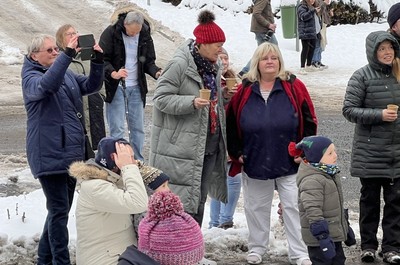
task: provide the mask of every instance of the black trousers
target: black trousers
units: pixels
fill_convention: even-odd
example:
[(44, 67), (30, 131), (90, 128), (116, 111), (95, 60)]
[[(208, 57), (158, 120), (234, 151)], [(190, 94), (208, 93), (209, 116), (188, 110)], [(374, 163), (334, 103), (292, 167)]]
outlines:
[(327, 261), (324, 256), (320, 247), (308, 247), (308, 249), (309, 257), (312, 263), (312, 265), (345, 265), (345, 262), (346, 258), (343, 251), (342, 242), (335, 242), (336, 254), (336, 255), (331, 261)]
[(318, 39), (308, 39), (304, 40), (301, 40), (302, 45), (301, 58), (300, 56), (301, 62), (301, 67), (305, 67), (305, 65), (310, 66), (311, 66), (313, 56), (315, 48), (315, 44), (317, 40)]
[(68, 248), (69, 238), (67, 226), (68, 220), (68, 216), (73, 200), (74, 193), (75, 191), (76, 179), (65, 173), (61, 174), (51, 175), (40, 177), (39, 180), (46, 198), (46, 206), (48, 213), (40, 239), (38, 249), (38, 265), (50, 264), (57, 265), (70, 265), (69, 249)]
[(360, 206), (360, 214), (359, 219), (361, 242), (361, 250), (370, 249), (377, 250), (379, 245), (377, 237), (377, 232), (380, 220), (381, 200), (381, 191), (383, 188), (383, 198), (384, 202), (382, 224), (383, 235), (381, 248), (383, 253), (391, 251), (400, 251), (400, 179), (378, 178), (370, 178), (366, 179), (362, 178), (360, 180), (362, 186), (359, 206)]
[(212, 176), (211, 175), (215, 167), (218, 154), (218, 152), (215, 153), (210, 155), (205, 155), (204, 159), (202, 175), (201, 180), (201, 188), (200, 199), (197, 213), (195, 214), (191, 214), (191, 215), (201, 227), (204, 215), (204, 208), (207, 198), (208, 192), (207, 179)]

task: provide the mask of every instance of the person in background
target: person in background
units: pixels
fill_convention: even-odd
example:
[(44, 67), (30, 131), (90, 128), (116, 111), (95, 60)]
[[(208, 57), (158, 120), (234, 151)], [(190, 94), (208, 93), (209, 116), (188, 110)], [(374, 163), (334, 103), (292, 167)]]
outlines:
[(377, 234), (380, 222), (381, 200), (381, 190), (383, 190), (383, 198), (384, 204), (382, 222), (381, 220), (383, 234), (381, 246), (384, 261), (391, 264), (400, 264), (400, 258), (400, 200), (400, 157), (399, 153), (400, 147), (400, 123), (397, 110), (388, 109), (386, 105), (391, 104), (400, 105), (400, 82), (399, 59), (400, 48), (398, 42), (390, 33), (383, 31), (376, 31), (369, 34), (366, 38), (366, 55), (368, 64), (355, 71), (349, 80), (346, 90), (342, 111), (345, 118), (349, 121), (355, 123), (352, 151), (350, 172), (352, 176), (360, 178), (361, 185), (359, 206), (360, 210), (359, 221), (361, 241), (361, 261), (374, 263), (379, 244)]
[(343, 206), (343, 195), (337, 162), (337, 154), (334, 145), (330, 139), (322, 136), (311, 136), (303, 138), (300, 143), (296, 144), (292, 141), (289, 145), (289, 154), (294, 157), (304, 155), (299, 167), (297, 178), (297, 184), (299, 191), (299, 207), (302, 237), (308, 248), (309, 257), (313, 265), (344, 265), (346, 258), (342, 246), (342, 242), (349, 246), (356, 243), (354, 233), (348, 223)]
[(71, 264), (68, 247), (69, 239), (67, 226), (69, 213), (73, 200), (76, 182), (68, 173), (68, 166), (74, 161), (84, 159), (85, 151), (85, 137), (84, 130), (78, 115), (83, 112), (82, 96), (99, 91), (103, 80), (103, 56), (101, 47), (96, 43), (93, 48), (96, 54), (96, 59), (91, 60), (91, 69), (88, 76), (78, 75), (67, 69), (79, 50), (77, 36), (72, 37), (68, 43), (64, 52), (59, 53), (54, 37), (47, 35), (38, 35), (33, 38), (28, 48), (28, 52), (25, 57), (21, 72), (22, 82), (22, 91), (27, 117), (27, 126), (26, 149), (28, 162), (33, 176), (39, 180), (46, 199), (46, 207), (48, 212), (39, 242), (37, 264), (61, 264), (66, 265)]
[(312, 60), (314, 53), (315, 46), (317, 41), (319, 41), (317, 37), (317, 33), (319, 33), (320, 29), (319, 19), (317, 13), (320, 12), (321, 7), (314, 7), (315, 0), (302, 0), (299, 4), (297, 9), (298, 23), (298, 35), (302, 45), (301, 58), (300, 56), (301, 66), (299, 74), (307, 74), (307, 72), (311, 72), (316, 70), (316, 68), (312, 66)]
[(327, 39), (326, 32), (327, 28), (331, 23), (331, 19), (332, 13), (329, 7), (331, 0), (316, 0), (315, 5), (321, 9), (317, 14), (319, 19), (316, 23), (318, 29), (318, 23), (320, 28), (319, 34), (317, 33), (318, 38), (316, 41), (314, 52), (312, 59), (312, 66), (319, 70), (323, 70), (328, 68), (328, 66), (321, 63), (322, 57), (322, 51), (324, 51), (327, 44)]
[(95, 265), (117, 264), (119, 256), (131, 245), (137, 245), (136, 237), (132, 221), (131, 214), (141, 213), (147, 209), (148, 197), (142, 176), (132, 148), (127, 141), (122, 138), (105, 137), (99, 143), (96, 157), (85, 162), (81, 161), (70, 164), (69, 173), (77, 179), (79, 196), (76, 209), (76, 227), (77, 233), (76, 256), (77, 264)]
[(397, 4), (392, 5), (389, 10), (388, 12), (387, 21), (389, 25), (389, 30), (388, 30), (396, 39), (400, 44), (400, 3), (395, 3)]
[[(84, 113), (86, 130), (90, 140), (92, 150), (97, 150), (97, 146), (99, 142), (102, 138), (106, 136), (105, 125), (104, 120), (103, 109), (104, 101), (101, 93), (95, 93), (83, 98), (84, 108)], [(56, 33), (56, 42), (58, 47), (63, 51), (65, 50), (71, 38), (77, 35), (79, 36), (74, 26), (70, 24), (65, 24), (60, 26)], [(79, 74), (87, 75), (90, 71), (90, 61), (81, 61), (80, 53), (76, 53), (78, 54), (73, 59), (69, 67), (74, 73)]]
[[(227, 160), (224, 101), (221, 80), (222, 67), (218, 56), (226, 39), (223, 31), (214, 21), (216, 16), (208, 10), (204, 10), (199, 13), (198, 23), (193, 32), (196, 39), (189, 39), (179, 47), (165, 69), (157, 84), (153, 99), (154, 103), (152, 129), (150, 145), (150, 165), (160, 169), (170, 176), (170, 189), (179, 196), (187, 213), (191, 214), (201, 227), (203, 221), (204, 209), (208, 193), (211, 197), (223, 202), (227, 202), (226, 171)], [(204, 88), (211, 95), (207, 98), (200, 98), (200, 92)], [(217, 263), (204, 259), (203, 264), (215, 264)]]
[[(258, 46), (259, 45), (267, 41), (272, 43), (278, 45), (278, 42), (275, 33), (277, 26), (275, 23), (274, 15), (272, 11), (271, 0), (256, 0), (258, 1), (253, 1), (254, 5), (253, 6), (253, 10), (252, 14), (250, 31), (254, 32), (256, 41)], [(243, 77), (250, 69), (250, 59), (246, 66), (239, 72), (239, 76)]]
[(197, 265), (202, 259), (204, 255), (204, 242), (201, 230), (197, 222), (188, 214), (184, 212), (183, 206), (178, 196), (169, 191), (158, 191), (151, 196), (148, 207), (148, 211), (144, 219), (139, 223), (139, 237), (138, 250), (146, 254), (151, 257), (162, 265)]
[(161, 75), (161, 68), (155, 64), (156, 56), (154, 48), (153, 40), (151, 36), (150, 19), (141, 12), (129, 6), (117, 9), (112, 16), (112, 24), (105, 29), (101, 35), (100, 40), (100, 44), (104, 50), (105, 67), (106, 115), (110, 131), (110, 136), (118, 138), (123, 138), (125, 133), (125, 122), (127, 122), (129, 138), (129, 141), (134, 149), (135, 159), (144, 161), (143, 153), (143, 147), (145, 138), (144, 129), (144, 109), (146, 101), (146, 95), (148, 91), (145, 73), (156, 79)]
[(275, 187), (279, 192), (279, 196), (282, 206), (284, 225), (287, 237), (289, 249), (289, 260), (291, 264), (304, 265), (310, 265), (306, 246), (301, 238), (299, 214), (297, 200), (296, 176), (298, 165), (289, 155), (287, 145), (292, 141), (300, 141), (304, 136), (315, 135), (317, 128), (317, 122), (312, 101), (304, 84), (293, 75), (289, 75), (285, 70), (283, 59), (279, 47), (266, 41), (256, 49), (252, 58), (250, 70), (247, 76), (239, 86), (238, 91), (232, 98), (227, 108), (227, 135), (229, 156), (232, 160), (229, 175), (233, 176), (242, 171), (242, 182), (245, 214), (249, 230), (247, 263), (252, 264), (262, 264), (262, 256), (266, 253), (269, 242), (271, 208)]
[[(223, 203), (211, 197), (210, 206), (210, 217), (209, 228), (216, 227), (227, 229), (233, 227), (233, 217), (238, 200), (240, 195), (241, 187), (241, 172), (235, 176), (227, 176), (228, 199), (228, 203)], [(221, 84), (221, 86), (224, 90), (225, 99), (229, 100), (234, 94), (237, 90), (237, 86), (235, 86), (229, 91), (226, 85), (226, 78), (236, 78), (236, 74), (234, 72), (230, 67), (229, 56), (226, 50), (222, 47), (222, 52), (218, 55), (221, 61), (223, 66)], [(230, 164), (230, 161), (228, 161), (228, 168)]]

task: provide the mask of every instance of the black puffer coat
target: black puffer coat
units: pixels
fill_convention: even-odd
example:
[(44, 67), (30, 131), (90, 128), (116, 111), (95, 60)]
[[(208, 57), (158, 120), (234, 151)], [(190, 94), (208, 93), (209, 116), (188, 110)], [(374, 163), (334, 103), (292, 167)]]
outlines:
[(308, 5), (306, 1), (302, 1), (304, 2), (300, 3), (297, 9), (298, 23), (298, 31), (299, 39), (317, 39), (315, 20), (315, 12), (316, 12), (314, 7)]
[[(117, 71), (125, 65), (126, 54), (122, 34), (125, 33), (124, 20), (128, 12), (133, 10), (127, 10), (123, 9), (114, 24), (111, 25), (106, 28), (101, 35), (99, 44), (102, 48), (104, 52), (105, 70), (105, 83), (106, 95), (105, 102), (111, 102), (114, 96), (118, 86), (119, 80), (114, 79), (110, 76), (113, 71)], [(146, 73), (156, 79), (155, 75), (161, 68), (157, 67), (155, 63), (156, 56), (152, 36), (151, 38), (149, 22), (146, 19), (140, 32), (137, 57), (138, 59), (138, 80), (141, 91), (141, 97), (145, 107), (146, 95), (148, 91), (146, 77)]]
[(384, 122), (382, 119), (382, 112), (386, 107), (387, 104), (395, 104), (400, 105), (400, 84), (392, 73), (391, 66), (385, 65), (379, 62), (377, 58), (377, 51), (378, 47), (383, 41), (388, 40), (392, 42), (396, 55), (399, 55), (399, 45), (393, 36), (386, 32), (382, 31), (370, 33), (366, 40), (366, 49), (368, 64), (355, 72), (350, 79), (347, 87), (342, 111), (345, 118), (351, 122), (355, 123), (355, 129), (353, 143), (351, 163), (351, 173), (353, 177), (368, 178), (375, 178), (379, 177), (388, 178), (400, 178), (400, 118), (393, 122)]

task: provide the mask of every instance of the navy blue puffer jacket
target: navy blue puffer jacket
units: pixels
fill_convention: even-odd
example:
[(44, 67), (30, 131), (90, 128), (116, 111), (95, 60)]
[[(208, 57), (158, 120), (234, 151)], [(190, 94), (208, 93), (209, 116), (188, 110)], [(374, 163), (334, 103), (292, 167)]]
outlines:
[(77, 115), (77, 111), (82, 113), (82, 96), (99, 91), (103, 80), (103, 64), (91, 63), (91, 70), (89, 76), (78, 75), (67, 69), (73, 59), (62, 52), (49, 68), (43, 66), (32, 60), (26, 56), (24, 62), (22, 69), (22, 87), (23, 97), (27, 114), (27, 137), (26, 137), (28, 161), (33, 175), (36, 178), (47, 175), (66, 173), (68, 167), (73, 161), (84, 160), (84, 132), (83, 127)]
[(310, 5), (309, 7), (305, 1), (300, 4), (299, 5), (297, 9), (298, 23), (298, 31), (299, 39), (317, 39), (316, 27), (315, 22), (315, 8), (311, 6)]

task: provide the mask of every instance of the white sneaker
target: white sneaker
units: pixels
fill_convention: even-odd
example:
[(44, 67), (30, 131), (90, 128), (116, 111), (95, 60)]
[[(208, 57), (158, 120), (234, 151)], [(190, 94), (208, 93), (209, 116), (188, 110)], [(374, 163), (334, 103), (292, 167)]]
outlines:
[(197, 265), (217, 265), (217, 263), (215, 261), (209, 260), (204, 257), (203, 258), (203, 259), (198, 262)]
[(262, 256), (260, 254), (253, 252), (252, 252), (248, 254), (246, 260), (247, 258), (247, 263), (250, 264), (260, 264), (262, 261)]
[(306, 72), (313, 72), (318, 71), (320, 70), (316, 67), (312, 65), (310, 66), (306, 66), (305, 68)]
[(301, 67), (299, 71), (299, 74), (303, 75), (307, 75), (307, 71), (306, 70), (304, 67)]

